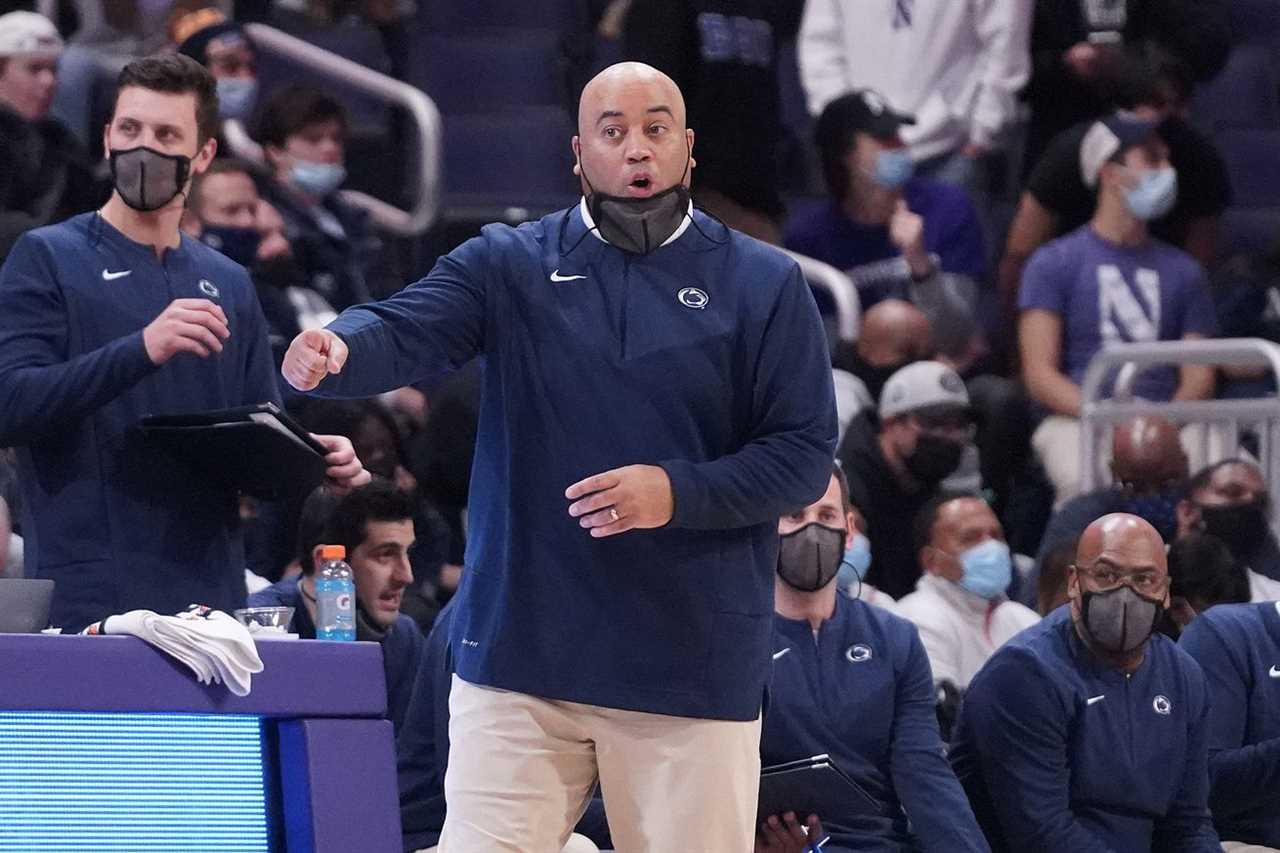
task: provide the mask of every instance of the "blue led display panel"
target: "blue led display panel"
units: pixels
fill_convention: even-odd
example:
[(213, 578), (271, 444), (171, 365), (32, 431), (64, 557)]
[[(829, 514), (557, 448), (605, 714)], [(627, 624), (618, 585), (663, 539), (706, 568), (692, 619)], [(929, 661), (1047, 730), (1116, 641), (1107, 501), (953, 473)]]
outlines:
[(160, 853), (270, 853), (261, 718), (250, 716), (52, 712), (0, 712), (0, 853)]

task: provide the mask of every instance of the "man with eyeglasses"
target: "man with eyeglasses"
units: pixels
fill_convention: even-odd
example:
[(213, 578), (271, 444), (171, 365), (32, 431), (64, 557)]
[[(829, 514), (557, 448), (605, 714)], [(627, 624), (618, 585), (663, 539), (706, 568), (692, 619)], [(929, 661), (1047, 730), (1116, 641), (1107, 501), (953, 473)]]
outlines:
[(1209, 466), (1197, 473), (1188, 484), (1185, 499), (1176, 506), (1179, 537), (1194, 531), (1202, 531), (1223, 540), (1238, 562), (1246, 566), (1252, 602), (1280, 600), (1280, 547), (1270, 526), (1271, 510), (1269, 494), (1263, 474), (1253, 463), (1240, 459), (1227, 459)]
[(1209, 702), (1204, 675), (1194, 661), (1165, 636), (1153, 633), (1160, 613), (1170, 604), (1165, 545), (1152, 525), (1134, 515), (1115, 512), (1096, 520), (1084, 531), (1068, 576), (1069, 602), (1004, 646), (975, 677), (965, 698), (952, 742), (951, 759), (994, 851), (1037, 851), (1041, 853), (1221, 853), (1209, 810), (1208, 744)]
[(921, 508), (939, 492), (940, 484), (958, 469), (967, 444), (973, 438), (969, 395), (958, 373), (938, 361), (919, 361), (897, 370), (885, 383), (879, 399), (879, 426), (866, 418), (855, 418), (840, 448), (839, 458), (850, 480), (852, 502), (865, 510), (867, 533), (876, 557), (865, 580), (896, 599), (911, 592), (921, 574), (913, 544), (912, 525)]

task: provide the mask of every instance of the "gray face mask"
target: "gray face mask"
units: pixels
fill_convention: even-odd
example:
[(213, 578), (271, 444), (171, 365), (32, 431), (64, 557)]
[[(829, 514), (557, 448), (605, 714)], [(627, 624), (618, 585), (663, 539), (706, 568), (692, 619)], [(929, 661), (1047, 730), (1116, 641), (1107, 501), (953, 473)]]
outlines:
[(165, 207), (184, 189), (189, 175), (191, 159), (180, 155), (169, 155), (144, 146), (110, 152), (109, 162), (114, 186), (122, 199), (129, 207), (142, 212), (150, 212)]
[(777, 571), (780, 577), (789, 585), (802, 592), (812, 592), (823, 588), (836, 576), (843, 558), (845, 530), (813, 522), (781, 537)]
[(1126, 654), (1134, 651), (1152, 635), (1162, 603), (1141, 596), (1126, 585), (1104, 592), (1084, 592), (1081, 601), (1081, 615), (1084, 629), (1092, 645), (1104, 651), (1119, 654)]

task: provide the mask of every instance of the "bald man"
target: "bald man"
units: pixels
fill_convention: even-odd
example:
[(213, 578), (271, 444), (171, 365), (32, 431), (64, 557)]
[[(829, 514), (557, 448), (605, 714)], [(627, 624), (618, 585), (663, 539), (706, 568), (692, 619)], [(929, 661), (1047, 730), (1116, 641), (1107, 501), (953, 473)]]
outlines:
[(1152, 632), (1170, 597), (1164, 542), (1152, 525), (1134, 515), (1114, 512), (1096, 520), (1082, 534), (1068, 577), (1069, 602), (998, 650), (969, 686), (953, 738), (951, 758), (994, 851), (1061, 853), (1220, 853), (1208, 807), (1208, 699), (1205, 679), (1198, 665), (1169, 638)]
[(1066, 542), (1075, 542), (1090, 522), (1108, 513), (1127, 512), (1145, 519), (1159, 532), (1166, 543), (1171, 543), (1178, 533), (1179, 524), (1177, 508), (1185, 493), (1189, 473), (1187, 456), (1180, 442), (1178, 428), (1166, 419), (1154, 416), (1139, 416), (1118, 424), (1113, 432), (1111, 469), (1113, 484), (1073, 497), (1053, 514), (1041, 540), (1036, 567), (1030, 577), (1019, 588), (1018, 596), (1022, 603), (1034, 606), (1037, 592), (1037, 579), (1048, 556)]
[(427, 277), (381, 303), (349, 309), (325, 329), (305, 332), (292, 343), (282, 370), (294, 387), (328, 396), (366, 396), (401, 387), (484, 355), (485, 369), (469, 514), (468, 554), (449, 644), (457, 675), (452, 688), (443, 853), (559, 851), (599, 780), (619, 852), (744, 853), (752, 848), (759, 769), (759, 719), (768, 672), (778, 517), (817, 499), (828, 486), (836, 432), (830, 365), (818, 310), (796, 264), (775, 249), (732, 231), (690, 208), (688, 185), (695, 162), (681, 94), (670, 79), (646, 65), (625, 62), (605, 70), (584, 89), (573, 150), (584, 197), (579, 205), (514, 229), (495, 224), (442, 259)]

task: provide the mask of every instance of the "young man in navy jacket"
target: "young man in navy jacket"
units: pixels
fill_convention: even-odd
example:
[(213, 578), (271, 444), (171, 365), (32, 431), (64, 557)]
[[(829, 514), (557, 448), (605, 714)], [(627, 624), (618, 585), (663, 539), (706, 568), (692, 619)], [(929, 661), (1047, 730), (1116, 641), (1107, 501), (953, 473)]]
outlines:
[[(777, 571), (772, 677), (761, 742), (762, 763), (772, 765), (826, 753), (881, 805), (878, 816), (829, 814), (817, 815), (830, 840), (823, 853), (990, 853), (961, 787), (945, 757), (936, 716), (933, 678), (923, 645), (912, 623), (862, 601), (837, 594), (836, 575), (847, 546), (853, 542), (855, 530), (845, 474), (837, 465), (824, 496), (806, 508), (783, 516), (778, 523), (781, 545)], [(761, 829), (756, 853), (783, 851), (787, 816), (772, 816)]]
[(1130, 514), (1114, 513), (1096, 520), (1083, 533), (1067, 579), (1070, 601), (999, 649), (969, 685), (952, 740), (951, 760), (994, 850), (1012, 853), (1221, 853), (1208, 808), (1209, 698), (1201, 668), (1169, 638), (1153, 632), (1161, 611), (1170, 604), (1164, 542), (1150, 523)]
[(580, 205), (514, 229), (493, 225), (440, 261), (427, 277), (382, 303), (349, 309), (326, 329), (302, 333), (287, 352), (283, 372), (295, 387), (333, 396), (362, 396), (398, 387), (483, 354), (485, 361), (465, 572), (450, 640), (456, 675), (450, 698), (450, 757), (445, 786), (449, 807), (441, 844), (444, 851), (560, 849), (599, 779), (617, 848), (630, 851), (740, 852), (751, 847), (759, 768), (759, 718), (768, 666), (778, 516), (821, 495), (829, 476), (836, 434), (830, 363), (816, 306), (796, 264), (781, 253), (691, 210), (687, 187), (693, 142), (679, 89), (664, 75), (636, 62), (607, 68), (584, 89), (574, 147), (585, 196)]
[[(113, 115), (103, 134), (115, 190), (103, 209), (29, 232), (17, 242), (0, 272), (0, 446), (17, 446), (25, 503), (26, 562), (37, 576), (57, 580), (51, 623), (72, 631), (111, 614), (141, 608), (172, 614), (195, 602), (230, 611), (245, 603), (244, 561), (236, 495), (199, 480), (177, 461), (143, 444), (134, 428), (142, 416), (190, 413), (280, 400), (262, 313), (246, 271), (209, 247), (181, 234), (178, 227), (191, 177), (206, 170), (216, 151), (217, 100), (213, 78), (197, 63), (184, 56), (157, 56), (134, 61), (121, 71)], [(328, 449), (329, 479), (344, 487), (369, 481), (347, 438), (316, 436)]]
[(1178, 644), (1202, 665), (1212, 696), (1209, 738), (1210, 799), (1216, 826), (1227, 850), (1256, 851), (1280, 849), (1280, 602), (1217, 605), (1194, 619), (1183, 631)]

